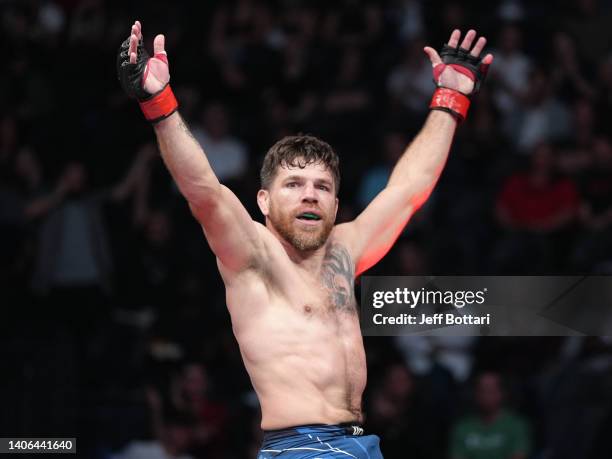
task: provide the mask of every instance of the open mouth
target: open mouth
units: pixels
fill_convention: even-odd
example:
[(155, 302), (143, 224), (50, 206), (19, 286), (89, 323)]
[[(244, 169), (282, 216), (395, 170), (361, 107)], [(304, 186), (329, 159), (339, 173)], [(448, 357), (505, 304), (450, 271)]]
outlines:
[(300, 214), (296, 217), (296, 218), (303, 221), (317, 221), (321, 220), (321, 218), (318, 214), (311, 212), (304, 212)]

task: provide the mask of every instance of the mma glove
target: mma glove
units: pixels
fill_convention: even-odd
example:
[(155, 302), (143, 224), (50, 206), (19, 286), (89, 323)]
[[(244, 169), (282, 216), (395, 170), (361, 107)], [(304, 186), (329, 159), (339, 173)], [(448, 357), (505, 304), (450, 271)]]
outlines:
[[(488, 69), (488, 65), (482, 63), (483, 58), (472, 56), (468, 50), (463, 48), (458, 47), (454, 48), (446, 44), (442, 48), (440, 55), (442, 62), (436, 65), (433, 69), (434, 82), (437, 87), (432, 98), (429, 109), (445, 111), (451, 114), (460, 122), (465, 120), (470, 103), (470, 96), (477, 93), (485, 79)], [(474, 83), (474, 88), (470, 94), (465, 94), (457, 90), (442, 86), (440, 82), (440, 76), (447, 66), (451, 67), (456, 71), (470, 78)]]
[[(159, 92), (151, 94), (144, 89), (144, 84), (148, 74), (150, 57), (143, 44), (143, 40), (140, 39), (137, 46), (137, 58), (135, 64), (130, 63), (129, 56), (129, 44), (130, 38), (128, 37), (121, 45), (118, 52), (117, 61), (117, 70), (118, 78), (123, 89), (129, 97), (137, 99), (145, 117), (150, 123), (156, 123), (168, 117), (178, 109), (178, 103), (168, 82)], [(166, 53), (156, 53), (154, 57), (168, 64)]]

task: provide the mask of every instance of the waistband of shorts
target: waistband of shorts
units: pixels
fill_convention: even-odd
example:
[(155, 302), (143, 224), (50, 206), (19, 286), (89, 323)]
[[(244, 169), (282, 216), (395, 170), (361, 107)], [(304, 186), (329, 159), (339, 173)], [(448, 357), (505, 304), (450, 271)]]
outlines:
[(365, 434), (364, 430), (361, 424), (357, 422), (349, 422), (331, 425), (325, 424), (312, 424), (297, 426), (274, 430), (263, 430), (264, 435), (263, 442), (267, 442), (285, 439), (295, 436), (308, 434), (313, 435), (338, 436), (361, 436)]

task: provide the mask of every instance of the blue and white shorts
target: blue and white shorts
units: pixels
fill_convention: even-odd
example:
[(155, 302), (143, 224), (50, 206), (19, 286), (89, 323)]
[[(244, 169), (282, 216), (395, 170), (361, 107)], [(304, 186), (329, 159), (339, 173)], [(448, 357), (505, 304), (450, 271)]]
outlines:
[(258, 455), (258, 459), (318, 459), (338, 458), (347, 459), (383, 459), (379, 444), (380, 438), (375, 435), (363, 436), (363, 430), (360, 426), (344, 425), (305, 425), (285, 429), (265, 431), (262, 447)]

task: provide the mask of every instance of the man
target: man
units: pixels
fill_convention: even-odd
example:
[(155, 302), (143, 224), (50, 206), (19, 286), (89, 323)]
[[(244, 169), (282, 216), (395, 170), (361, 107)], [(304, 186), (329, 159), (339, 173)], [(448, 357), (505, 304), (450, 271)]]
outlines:
[(170, 88), (168, 62), (162, 34), (154, 39), (154, 57), (149, 59), (142, 43), (141, 23), (135, 21), (129, 38), (122, 44), (117, 62), (119, 78), (126, 93), (138, 99), (146, 118), (153, 122), (163, 159), (198, 221), (215, 256), (226, 288), (226, 297), (234, 332), (262, 409), (261, 427), (266, 431), (260, 457), (381, 457), (377, 436), (362, 436), (361, 398), (366, 382), (365, 356), (353, 290), (353, 279), (379, 261), (386, 254), (416, 209), (428, 198), (443, 168), (457, 123), (465, 117), (469, 103), (467, 96), (477, 89), (493, 57), (479, 58), (486, 41), (470, 29), (458, 48), (461, 32), (455, 29), (442, 52), (445, 63), (433, 48), (424, 48), (432, 63), (438, 88), (431, 103), (433, 109), (424, 126), (395, 167), (387, 186), (354, 222), (334, 226), (338, 203), (337, 195), (339, 183), (338, 157), (327, 143), (310, 136), (287, 137), (275, 144), (266, 155), (261, 173), (262, 187), (256, 198), (267, 224), (254, 222), (234, 194), (217, 180), (202, 150), (176, 110), (178, 106)]
[(475, 398), (478, 411), (477, 416), (468, 416), (459, 420), (453, 431), (451, 450), (451, 459), (524, 459), (529, 456), (530, 448), (529, 433), (527, 423), (519, 416), (504, 409), (504, 394), (500, 375), (495, 372), (484, 372), (476, 379)]

